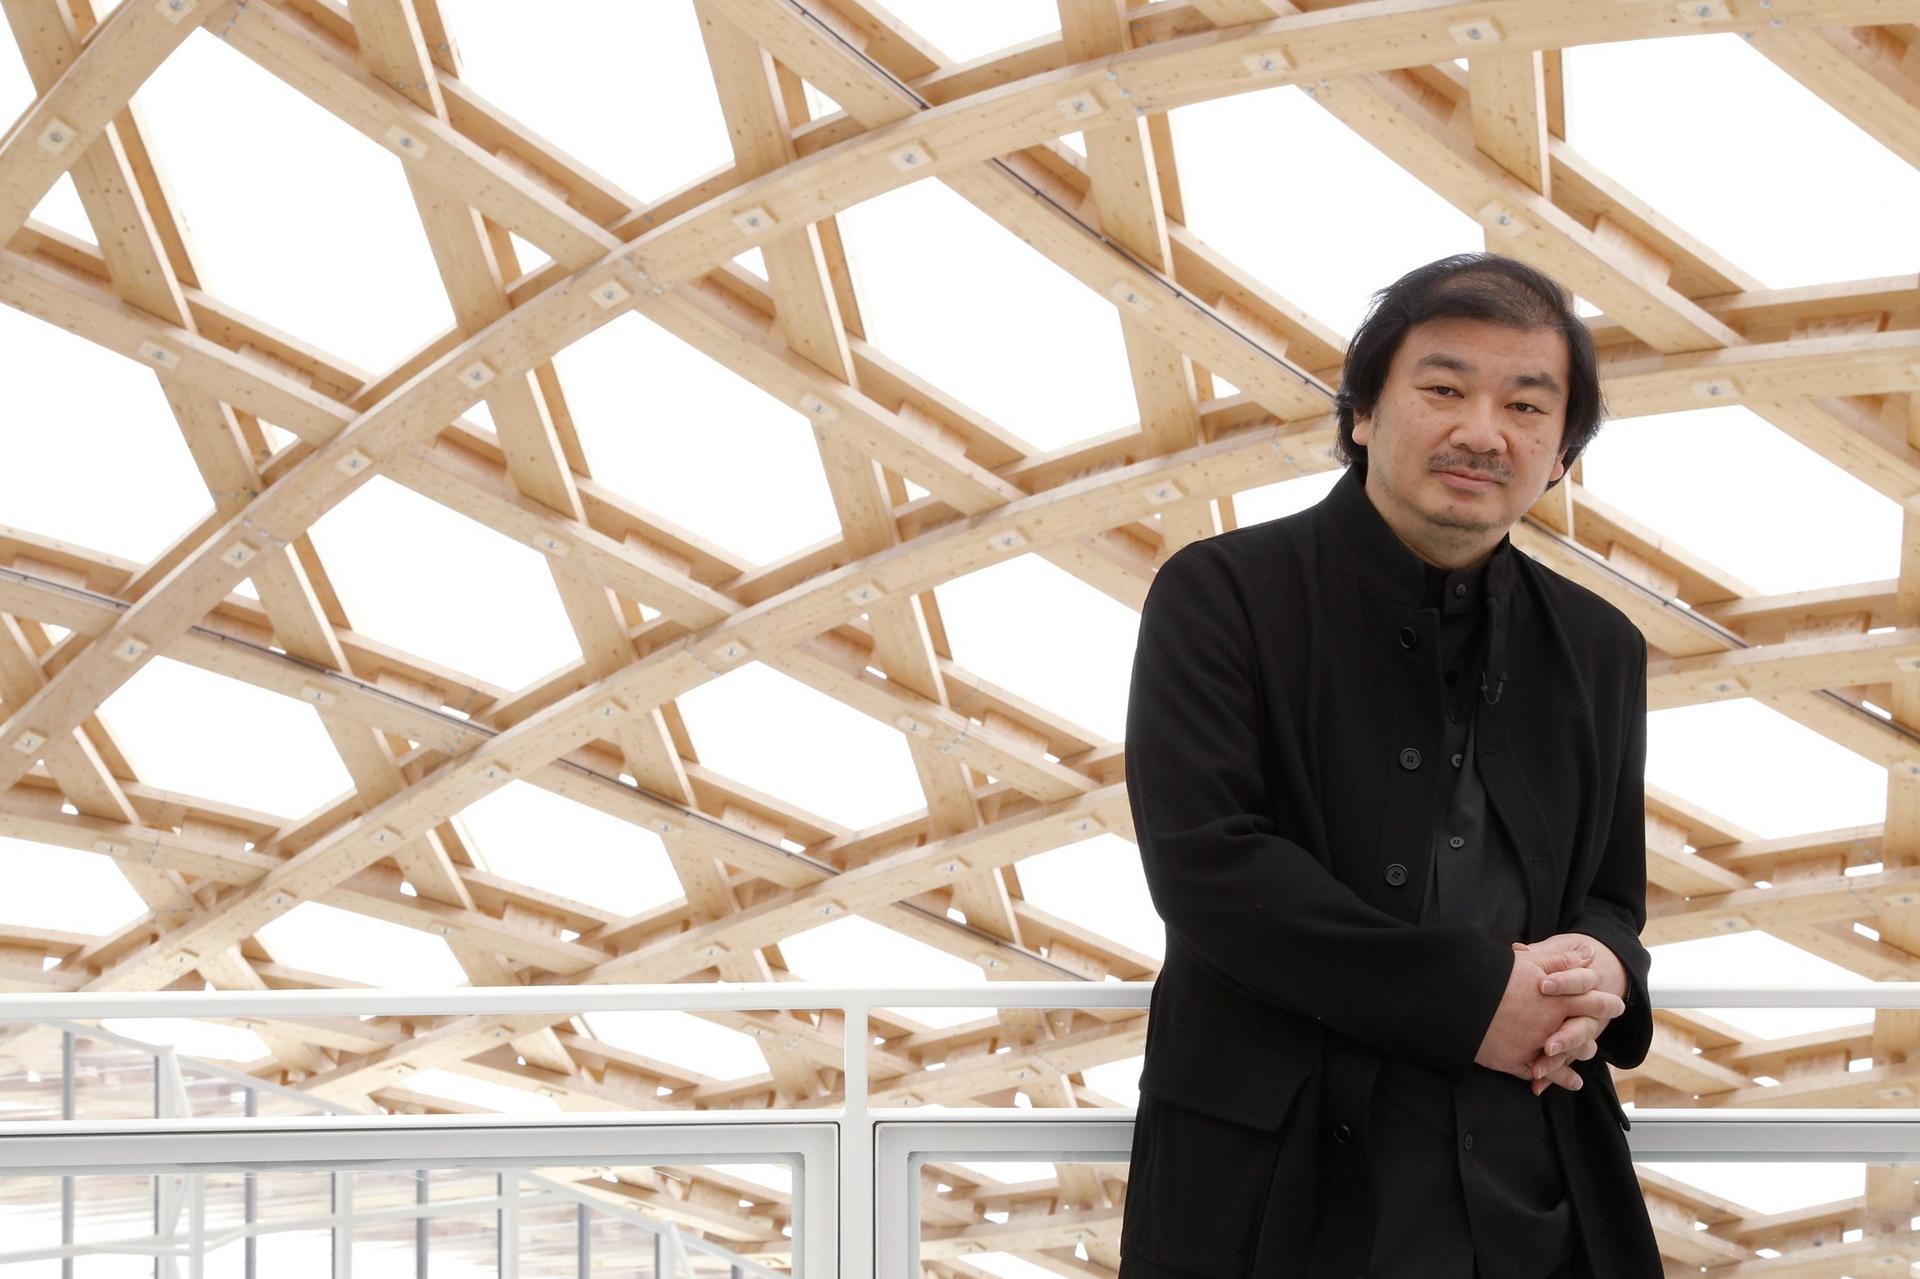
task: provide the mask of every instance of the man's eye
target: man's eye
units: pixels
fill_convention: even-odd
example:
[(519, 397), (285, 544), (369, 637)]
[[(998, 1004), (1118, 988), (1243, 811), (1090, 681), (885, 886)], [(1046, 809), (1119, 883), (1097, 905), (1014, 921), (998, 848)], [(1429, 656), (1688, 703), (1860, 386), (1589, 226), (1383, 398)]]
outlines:
[(1430, 391), (1456, 393), (1452, 387), (1443, 385), (1436, 385), (1423, 388)]
[(1515, 402), (1511, 407), (1528, 409), (1533, 413), (1539, 413), (1544, 411), (1539, 408), (1526, 402)]

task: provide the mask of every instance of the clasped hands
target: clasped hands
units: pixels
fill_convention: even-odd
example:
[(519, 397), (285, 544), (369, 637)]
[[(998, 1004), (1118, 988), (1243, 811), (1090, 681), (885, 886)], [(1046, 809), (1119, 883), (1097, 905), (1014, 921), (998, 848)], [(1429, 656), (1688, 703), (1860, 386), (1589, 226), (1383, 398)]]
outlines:
[(1597, 1052), (1596, 1041), (1609, 1023), (1623, 1011), (1627, 982), (1624, 966), (1609, 948), (1588, 935), (1565, 932), (1532, 944), (1513, 942), (1514, 964), (1507, 987), (1474, 1060), (1477, 1064), (1528, 1080), (1535, 1097), (1554, 1083), (1575, 1091), (1584, 1084), (1571, 1062), (1591, 1059)]

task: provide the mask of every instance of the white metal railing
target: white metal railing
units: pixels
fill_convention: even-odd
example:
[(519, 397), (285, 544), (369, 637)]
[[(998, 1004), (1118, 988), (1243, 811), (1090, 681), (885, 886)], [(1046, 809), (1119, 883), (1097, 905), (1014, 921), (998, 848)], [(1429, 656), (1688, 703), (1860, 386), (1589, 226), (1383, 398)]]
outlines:
[[(870, 1014), (874, 1009), (923, 1007), (1146, 1008), (1152, 988), (1148, 982), (1009, 982), (948, 986), (874, 987), (780, 982), (754, 983), (489, 987), (425, 991), (369, 990), (0, 994), (0, 1022), (90, 1022), (105, 1018), (244, 1018), (409, 1015), (571, 1015), (607, 1011), (823, 1010), (843, 1013), (844, 1105), (749, 1111), (647, 1112), (643, 1117), (371, 1116), (179, 1121), (0, 1123), (0, 1176), (106, 1168), (179, 1170), (217, 1166), (413, 1167), (456, 1159), (476, 1168), (605, 1163), (611, 1157), (721, 1162), (746, 1158), (788, 1160), (795, 1167), (793, 1228), (795, 1274), (816, 1277), (917, 1273), (919, 1164), (930, 1158), (1006, 1158), (1072, 1162), (1123, 1162), (1130, 1150), (1132, 1116), (1129, 1112), (1062, 1109), (873, 1108), (869, 1103)], [(1635, 1110), (1629, 1142), (1637, 1158), (1920, 1161), (1920, 1112), (1877, 1109)], [(1870, 984), (1653, 986), (1652, 1002), (1662, 1008), (1755, 1007), (1920, 1008), (1920, 982)], [(834, 1222), (836, 1228), (803, 1229), (803, 1221)]]

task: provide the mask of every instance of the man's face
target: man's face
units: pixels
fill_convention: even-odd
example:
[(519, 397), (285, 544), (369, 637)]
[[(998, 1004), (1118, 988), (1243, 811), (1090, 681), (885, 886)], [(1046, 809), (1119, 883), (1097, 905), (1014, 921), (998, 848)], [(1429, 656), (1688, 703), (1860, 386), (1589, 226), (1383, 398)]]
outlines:
[(1391, 526), (1418, 550), (1436, 549), (1451, 557), (1465, 549), (1487, 552), (1565, 470), (1559, 455), (1564, 426), (1569, 360), (1565, 340), (1556, 329), (1518, 329), (1469, 318), (1447, 317), (1412, 326), (1394, 356), (1373, 414), (1355, 417), (1353, 439), (1367, 449), (1366, 489)]

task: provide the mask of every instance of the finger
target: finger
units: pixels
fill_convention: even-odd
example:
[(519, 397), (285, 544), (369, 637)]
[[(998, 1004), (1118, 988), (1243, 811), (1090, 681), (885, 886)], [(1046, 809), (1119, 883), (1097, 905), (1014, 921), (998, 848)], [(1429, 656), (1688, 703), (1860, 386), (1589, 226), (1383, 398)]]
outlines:
[(1584, 994), (1596, 988), (1600, 974), (1590, 967), (1577, 967), (1555, 972), (1543, 978), (1540, 989), (1545, 994)]
[(1570, 1008), (1577, 1014), (1604, 1020), (1611, 1020), (1619, 1016), (1624, 1010), (1625, 1004), (1622, 998), (1607, 991), (1595, 989), (1584, 994), (1571, 997)]
[(1547, 972), (1558, 972), (1586, 966), (1591, 960), (1591, 955), (1572, 948), (1555, 948), (1543, 951), (1529, 951), (1529, 957), (1534, 959)]
[(1534, 1061), (1531, 1068), (1531, 1078), (1536, 1081), (1546, 1079), (1570, 1063), (1571, 1053), (1562, 1052), (1557, 1054), (1541, 1056)]
[(1557, 1084), (1572, 1091), (1580, 1089), (1584, 1081), (1570, 1062), (1553, 1065), (1538, 1077), (1529, 1079), (1529, 1088), (1535, 1096), (1541, 1095), (1547, 1087)]
[(1583, 1085), (1583, 1081), (1576, 1070), (1569, 1065), (1554, 1069), (1542, 1077), (1531, 1080), (1529, 1084), (1530, 1090), (1534, 1096), (1539, 1097), (1549, 1087), (1557, 1084), (1575, 1092)]
[(1592, 1018), (1584, 1016), (1573, 1016), (1568, 1018), (1548, 1037), (1542, 1050), (1542, 1056), (1553, 1056), (1573, 1051), (1581, 1044), (1595, 1038), (1602, 1028), (1601, 1023)]

